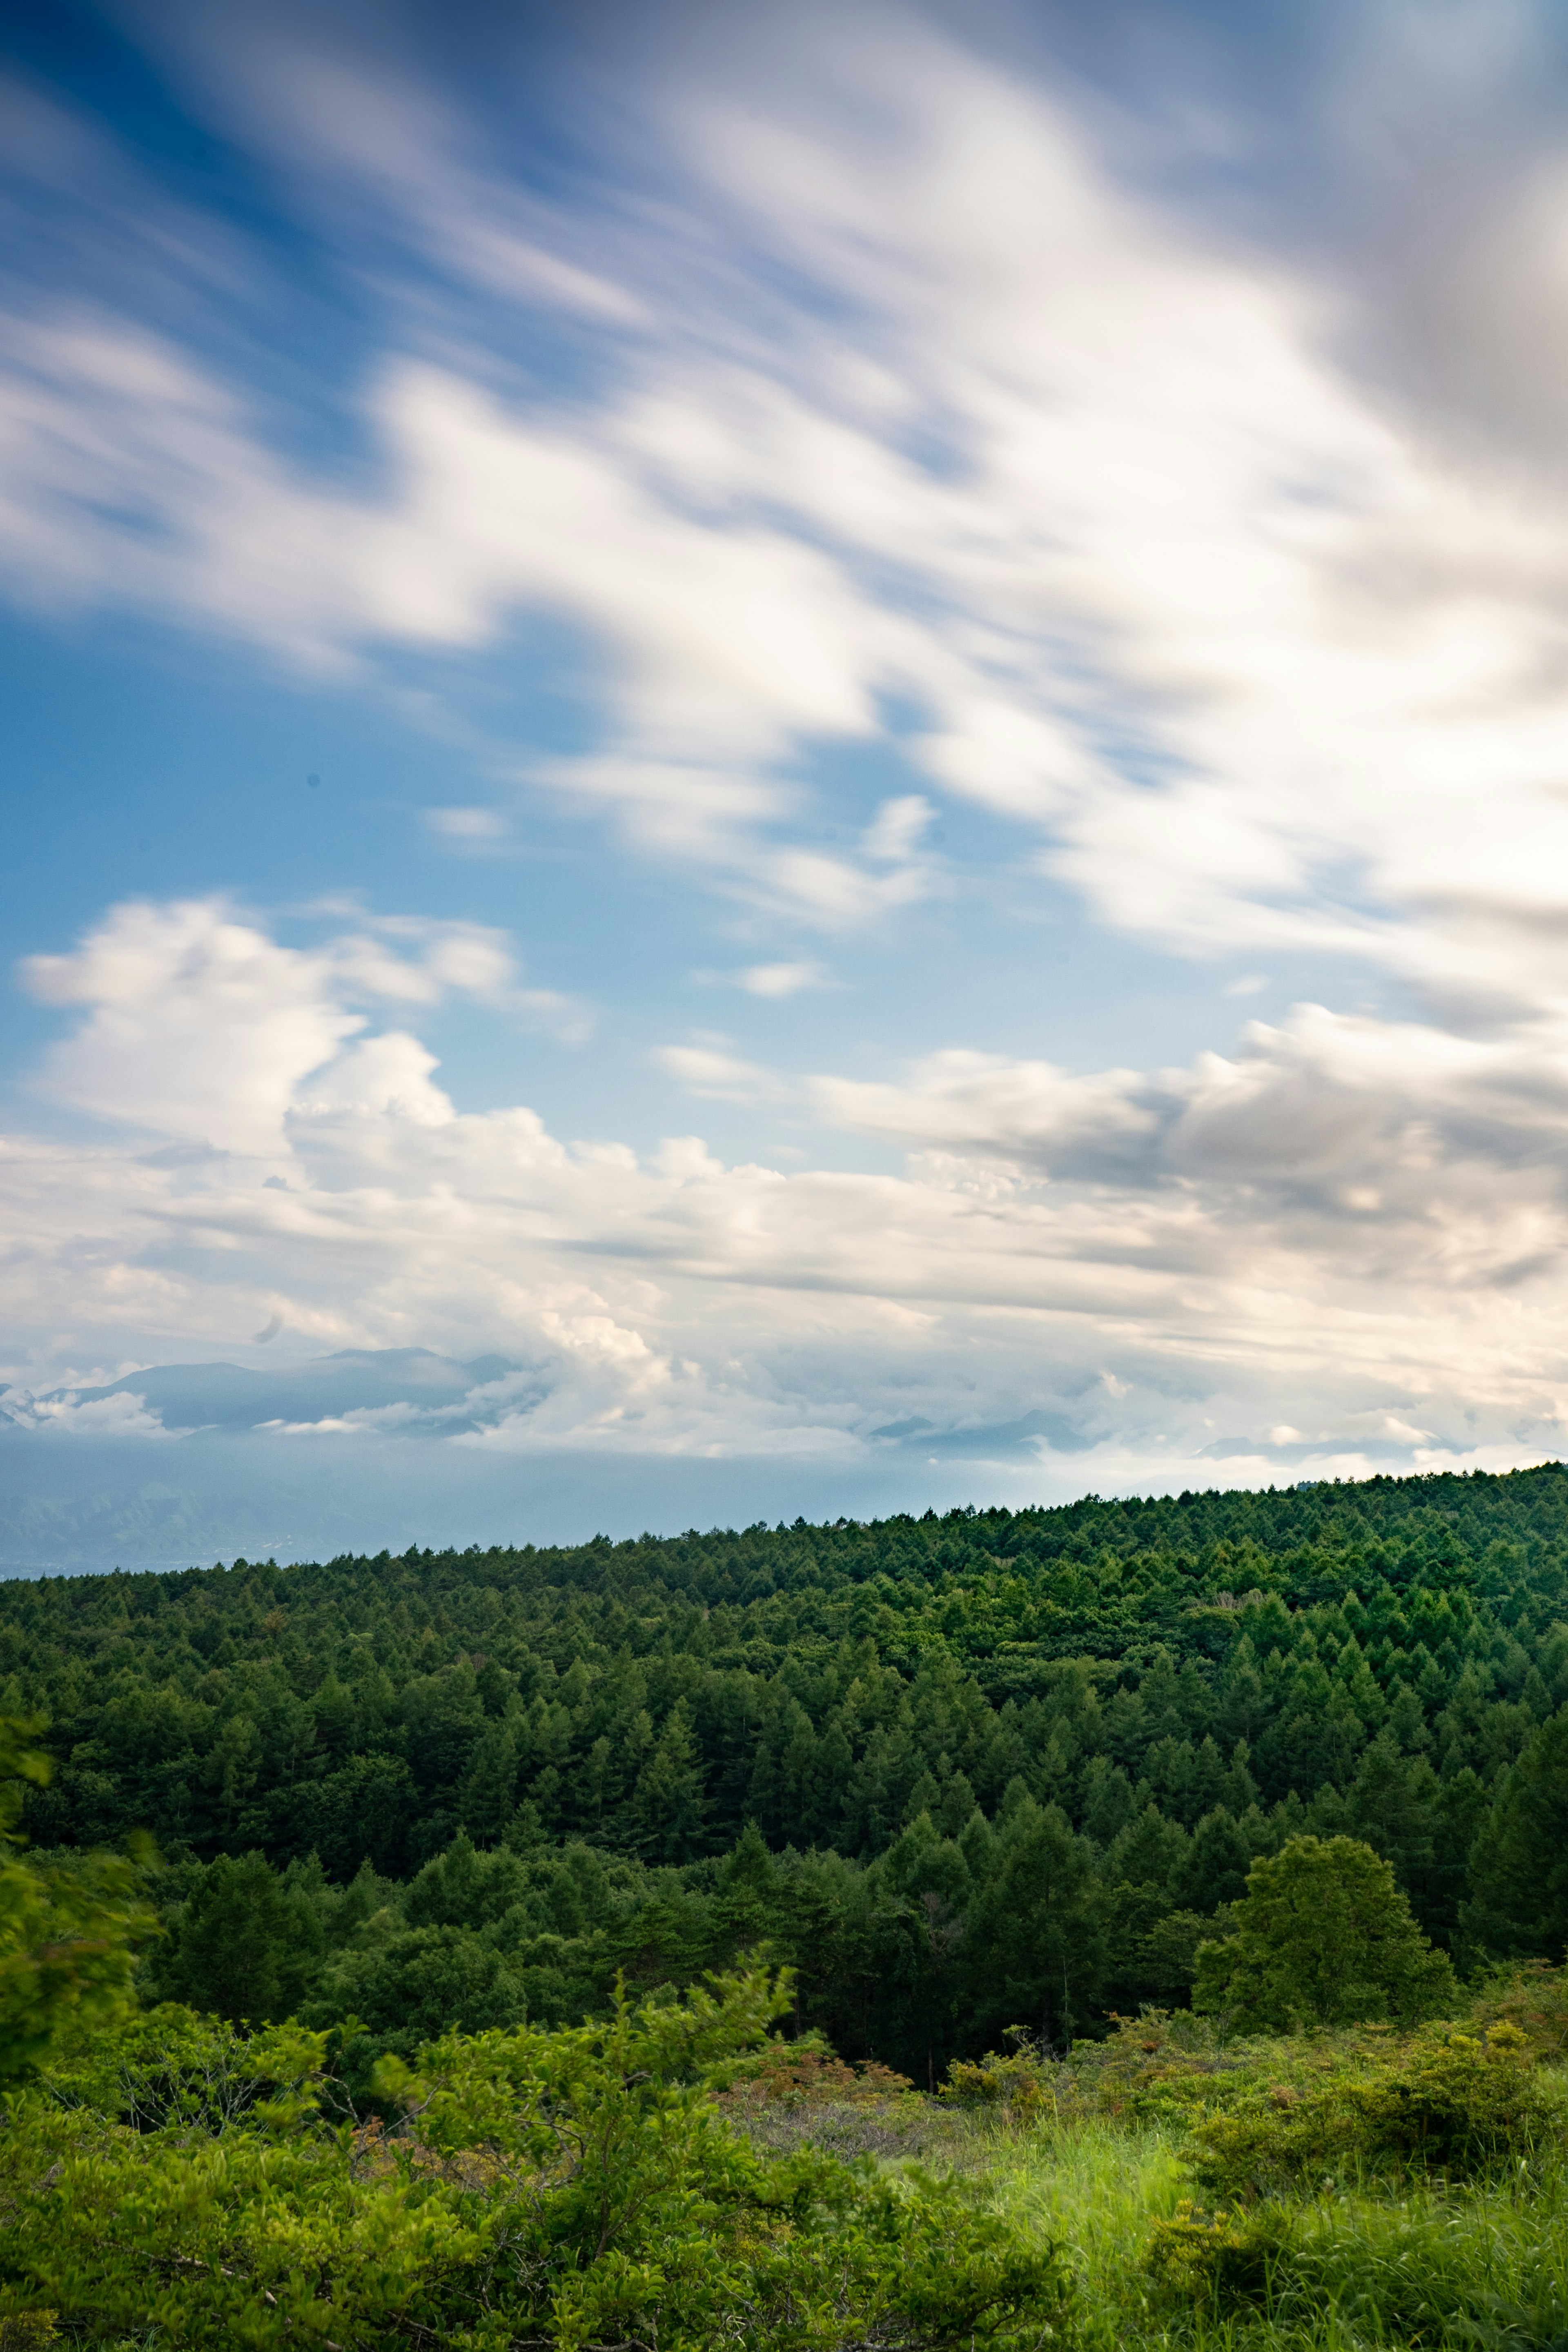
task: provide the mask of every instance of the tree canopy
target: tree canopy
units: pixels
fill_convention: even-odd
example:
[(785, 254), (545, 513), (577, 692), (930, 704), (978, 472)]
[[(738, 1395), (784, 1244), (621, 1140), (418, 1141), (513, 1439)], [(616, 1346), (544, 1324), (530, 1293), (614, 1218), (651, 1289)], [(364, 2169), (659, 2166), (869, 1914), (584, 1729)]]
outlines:
[(155, 1921), (142, 1895), (140, 1872), (132, 1858), (95, 1853), (41, 1863), (27, 1854), (19, 1825), (26, 1787), (47, 1788), (53, 1769), (47, 1755), (33, 1744), (41, 1727), (37, 1720), (0, 1717), (0, 2087), (26, 2075), (49, 2054), (64, 2033), (75, 2036), (115, 2023), (129, 2009), (137, 1946), (150, 1936)]
[(947, 1514), (544, 1547), (500, 1547), (0, 1583), (0, 1705), (48, 1718), (54, 1777), (27, 1784), (25, 1818), (38, 1866), (58, 1874), (144, 1830), (166, 1857), (144, 1986), (251, 2019), (295, 2010), (320, 2029), (352, 2014), (364, 2022), (355, 2066), (461, 2022), (476, 2032), (603, 2011), (618, 1969), (634, 1988), (690, 1983), (761, 1941), (795, 1969), (798, 2020), (925, 2083), (1016, 2023), (1056, 2048), (1145, 2001), (1184, 2002), (1201, 1943), (1220, 1940), (1255, 1867), (1302, 1837), (1363, 1843), (1386, 1865), (1420, 1932), (1465, 1971), (1490, 1953), (1561, 1958), (1568, 1901), (1558, 1883), (1568, 1676), (1568, 1472), (1545, 1469)]
[(1252, 1865), (1242, 1899), (1230, 1909), (1227, 1935), (1198, 1947), (1193, 2007), (1226, 2013), (1242, 2031), (1285, 2031), (1299, 2023), (1328, 2027), (1387, 2017), (1404, 2022), (1436, 2014), (1452, 2005), (1458, 1990), (1451, 1961), (1419, 1932), (1390, 1865), (1363, 1843), (1343, 1836), (1326, 1841), (1308, 1836), (1290, 1839), (1276, 1857), (1261, 1857)]

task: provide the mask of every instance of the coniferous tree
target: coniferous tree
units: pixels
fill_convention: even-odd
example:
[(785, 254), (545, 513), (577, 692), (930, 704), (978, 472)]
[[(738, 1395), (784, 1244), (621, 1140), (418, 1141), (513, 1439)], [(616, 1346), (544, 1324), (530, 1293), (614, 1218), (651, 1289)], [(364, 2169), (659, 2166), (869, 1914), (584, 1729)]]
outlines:
[(163, 1997), (228, 2020), (267, 2023), (289, 2015), (310, 1985), (326, 1947), (323, 1929), (304, 1890), (287, 1885), (260, 1853), (253, 1851), (240, 1857), (221, 1856), (198, 1873), (172, 1928), (169, 1947), (157, 1959), (154, 1979)]
[(1476, 1843), (1472, 1864), (1475, 1893), (1463, 1914), (1463, 1931), (1477, 1947), (1500, 1956), (1537, 1955), (1561, 1960), (1568, 1945), (1568, 1712), (1565, 1708), (1539, 1728), (1505, 1780)]

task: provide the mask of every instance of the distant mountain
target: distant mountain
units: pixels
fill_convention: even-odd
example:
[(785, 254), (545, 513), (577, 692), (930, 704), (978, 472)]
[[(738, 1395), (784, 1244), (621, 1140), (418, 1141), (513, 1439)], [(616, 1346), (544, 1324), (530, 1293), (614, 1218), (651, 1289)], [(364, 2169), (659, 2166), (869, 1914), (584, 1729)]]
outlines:
[[(552, 1540), (815, 1515), (825, 1520), (970, 1500), (978, 1490), (1037, 1498), (1064, 1492), (1065, 1475), (1041, 1469), (1037, 1440), (1069, 1441), (1037, 1412), (1011, 1423), (952, 1432), (915, 1416), (882, 1429), (875, 1454), (820, 1461), (768, 1450), (721, 1458), (541, 1446), (530, 1438), (528, 1414), (548, 1391), (544, 1371), (494, 1354), (460, 1361), (426, 1349), (350, 1349), (301, 1362), (249, 1368), (225, 1361), (158, 1365), (106, 1383), (0, 1398), (0, 1578), (114, 1568), (176, 1568), (236, 1556), (288, 1560), (438, 1542)], [(125, 1399), (129, 1427), (102, 1408)], [(71, 1409), (40, 1417), (36, 1407), (54, 1402)]]
[[(109, 1384), (50, 1391), (53, 1398), (71, 1397), (79, 1406), (121, 1394), (141, 1398), (169, 1429), (251, 1430), (271, 1423), (316, 1423), (405, 1406), (416, 1408), (409, 1419), (426, 1420), (448, 1433), (479, 1426), (494, 1418), (499, 1400), (485, 1399), (489, 1410), (466, 1414), (459, 1409), (475, 1390), (503, 1382), (518, 1383), (527, 1368), (495, 1355), (461, 1363), (423, 1348), (349, 1350), (297, 1364), (255, 1370), (227, 1362), (156, 1366), (134, 1372)], [(525, 1385), (506, 1401), (512, 1406), (529, 1402)]]

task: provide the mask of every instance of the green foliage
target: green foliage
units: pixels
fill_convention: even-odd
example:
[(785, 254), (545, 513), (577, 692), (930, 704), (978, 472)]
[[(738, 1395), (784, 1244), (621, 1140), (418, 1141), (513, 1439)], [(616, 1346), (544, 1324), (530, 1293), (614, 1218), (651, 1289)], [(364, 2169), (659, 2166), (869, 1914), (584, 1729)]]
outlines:
[(1499, 1955), (1535, 1955), (1561, 1960), (1568, 1945), (1568, 1711), (1552, 1717), (1534, 1732), (1504, 1779), (1489, 1818), (1477, 1842), (1473, 1868), (1474, 1894), (1463, 1918), (1472, 1942)]
[(145, 1828), (170, 1857), (163, 1944), (146, 1984), (227, 2013), (366, 2020), (353, 2070), (447, 2027), (568, 2022), (607, 2006), (617, 1970), (635, 1987), (690, 1984), (758, 1941), (795, 1969), (799, 2025), (930, 2086), (1019, 2021), (1058, 2054), (1118, 2012), (1189, 1999), (1201, 1943), (1223, 1941), (1252, 1867), (1302, 1837), (1360, 1839), (1388, 1864), (1419, 1927), (1460, 1965), (1562, 1949), (1557, 1784), (1568, 1698), (1568, 1474), (1541, 1471), (984, 1511), (556, 1548), (502, 1548), (0, 1584), (0, 1665), (20, 1706), (49, 1709), (58, 1769), (26, 1792), (27, 1825), (49, 1868)]
[(44, 2352), (46, 2347), (59, 2341), (55, 2323), (59, 2315), (52, 2310), (18, 2311), (0, 2319), (0, 2352)]
[(671, 2003), (617, 2000), (607, 2022), (568, 2029), (447, 2036), (422, 2053), (418, 2074), (388, 2060), (384, 2087), (405, 2115), (394, 2131), (327, 2119), (326, 2038), (281, 2025), (243, 2038), (231, 2027), (163, 2009), (49, 2085), (14, 2095), (0, 2142), (1, 2308), (37, 2311), (47, 2300), (79, 2342), (113, 2344), (129, 2332), (194, 2345), (442, 2346), (596, 2352), (639, 2343), (685, 2352), (723, 2342), (751, 2347), (1040, 2347), (1067, 2332), (1070, 2293), (1053, 2250), (1026, 2241), (960, 2184), (845, 2167), (810, 2147), (771, 2158), (728, 2127), (713, 2099), (788, 2000), (787, 1988), (752, 1970)]
[(1542, 2092), (1520, 2029), (1505, 2024), (1474, 2034), (1448, 2032), (1426, 2035), (1381, 2065), (1362, 2063), (1300, 2088), (1280, 2081), (1252, 2088), (1226, 2111), (1197, 2123), (1185, 2153), (1194, 2174), (1208, 2189), (1228, 2197), (1257, 2196), (1334, 2178), (1414, 2168), (1466, 2177), (1505, 2157), (1527, 2156), (1553, 2126), (1559, 2111)]
[(1325, 1841), (1309, 1836), (1290, 1840), (1277, 1857), (1258, 1859), (1248, 1874), (1245, 1897), (1230, 1912), (1230, 1933), (1198, 1948), (1193, 2005), (1200, 2011), (1224, 2013), (1241, 2032), (1287, 2028), (1298, 2021), (1329, 2026), (1384, 2016), (1410, 2021), (1451, 2007), (1457, 1990), (1451, 1962), (1419, 1933), (1390, 1866), (1363, 1843), (1342, 1836)]
[(43, 2060), (65, 2035), (103, 2029), (128, 2007), (136, 1946), (153, 1931), (153, 1920), (140, 1893), (141, 1874), (134, 1860), (93, 1853), (47, 1864), (26, 1855), (19, 1828), (25, 1786), (47, 1786), (52, 1768), (47, 1757), (30, 1744), (45, 1727), (40, 1719), (0, 1718), (0, 2084), (16, 2080)]
[(1266, 2298), (1286, 2246), (1276, 2216), (1221, 2208), (1210, 2210), (1184, 2199), (1170, 2220), (1156, 2220), (1143, 2264), (1157, 2291), (1165, 2297), (1201, 2305), (1217, 2314)]
[[(1568, 2335), (1568, 2186), (1560, 2168), (1568, 2027), (1561, 1857), (1568, 1834), (1568, 1475), (1556, 1466), (1508, 1477), (1439, 1478), (701, 1536), (0, 1585), (0, 1664), (14, 1710), (49, 1708), (58, 1769), (14, 1732), (0, 1798), (0, 2058), (11, 2068), (0, 2145), (0, 2348), (136, 2342), (599, 2347), (1129, 2345), (1289, 2352), (1463, 2342), (1538, 2352)], [(145, 1826), (172, 1855), (140, 1988), (201, 2007), (127, 2008), (134, 1948), (149, 1930), (134, 1867), (96, 1850)], [(794, 1969), (787, 2010), (748, 1953)]]
[(1370, 2144), (1379, 2154), (1388, 2151), (1407, 2161), (1466, 2173), (1499, 2157), (1528, 2149), (1553, 2121), (1553, 2111), (1542, 2095), (1530, 2062), (1523, 2034), (1515, 2027), (1503, 2023), (1475, 2036), (1457, 2032), (1420, 2049), (1403, 2067), (1382, 2073), (1354, 2093)]
[[(1026, 2127), (1059, 2116), (1065, 2070), (1054, 2065), (1022, 2029), (1014, 2029), (1009, 2037), (1015, 2046), (1005, 2054), (992, 2053), (978, 2062), (954, 2061), (939, 2095), (959, 2106), (1004, 2116), (1009, 2123)], [(1068, 2095), (1071, 2101), (1072, 2086), (1067, 2078)]]
[[(989, 2184), (998, 2211), (1057, 2236), (1079, 2281), (1079, 2330), (1091, 2352), (1385, 2352), (1394, 2347), (1485, 2346), (1494, 2352), (1555, 2352), (1568, 2330), (1568, 2169), (1564, 2164), (1565, 2084), (1555, 2064), (1529, 2070), (1546, 2116), (1463, 2172), (1396, 2153), (1335, 2152), (1335, 2165), (1271, 2169), (1262, 2181), (1196, 2182), (1177, 2154), (1194, 2155), (1191, 2117), (1160, 2117), (1155, 2101), (1162, 2072), (1204, 2095), (1208, 2121), (1263, 2105), (1273, 2116), (1370, 2077), (1420, 2074), (1454, 2037), (1424, 2027), (1404, 2040), (1386, 2026), (1214, 2048), (1196, 2020), (1150, 2015), (1125, 2022), (1115, 2042), (1074, 2053), (1081, 2104), (1069, 2129), (994, 2136), (977, 2125), (972, 2160)], [(1494, 2055), (1517, 2064), (1522, 2053), (1505, 2037)], [(1467, 2022), (1465, 2040), (1480, 2042), (1480, 2020)], [(1498, 2005), (1496, 1987), (1482, 1995), (1483, 2012)]]
[(171, 1923), (169, 1942), (156, 1961), (156, 1986), (165, 1999), (228, 2019), (268, 2022), (289, 2015), (298, 2006), (321, 1959), (326, 1941), (321, 1921), (304, 1889), (280, 1879), (258, 1852), (236, 1858), (222, 1855), (195, 1875), (184, 1903)]

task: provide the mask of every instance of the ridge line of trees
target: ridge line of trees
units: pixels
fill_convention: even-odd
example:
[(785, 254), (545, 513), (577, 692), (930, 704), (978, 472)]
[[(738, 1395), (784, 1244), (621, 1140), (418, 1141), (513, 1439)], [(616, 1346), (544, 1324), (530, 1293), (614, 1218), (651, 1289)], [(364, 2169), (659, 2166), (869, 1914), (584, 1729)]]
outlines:
[(1058, 2043), (1117, 2010), (1187, 1999), (1199, 1944), (1221, 1930), (1253, 1864), (1301, 1835), (1360, 1841), (1388, 1863), (1420, 1928), (1464, 1970), (1489, 1954), (1561, 1958), (1567, 1927), (1568, 1473), (1543, 1470), (994, 1512), (494, 1549), (0, 1584), (0, 1710), (49, 1715), (57, 1773), (27, 1795), (27, 1831), (43, 1850), (101, 1847), (150, 1829), (168, 1859), (163, 1983), (200, 2005), (234, 2008), (213, 1972), (242, 1916), (269, 1924), (246, 1963), (274, 2014), (357, 2011), (386, 2036), (584, 2014), (622, 1965), (633, 1982), (683, 1981), (761, 1938), (800, 1969), (800, 2019), (921, 2079), (1020, 2021)]

